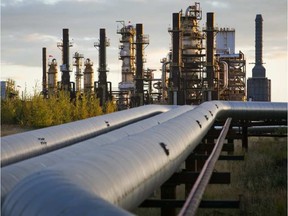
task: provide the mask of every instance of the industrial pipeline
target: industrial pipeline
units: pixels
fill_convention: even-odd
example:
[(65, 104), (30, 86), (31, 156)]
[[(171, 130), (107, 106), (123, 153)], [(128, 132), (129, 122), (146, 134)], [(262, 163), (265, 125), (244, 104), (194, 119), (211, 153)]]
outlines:
[(73, 145), (35, 157), (16, 163), (3, 167), (1, 171), (2, 177), (1, 182), (1, 202), (5, 201), (5, 197), (17, 183), (27, 176), (35, 172), (39, 171), (43, 169), (73, 158), (77, 158), (81, 154), (87, 153), (94, 150), (98, 146), (106, 145), (114, 142), (128, 136), (142, 132), (150, 128), (160, 124), (193, 109), (196, 106), (178, 106), (166, 112), (160, 114), (126, 126), (120, 128), (112, 131), (81, 142), (79, 142)]
[(224, 120), (228, 118), (244, 120), (270, 120), (287, 118), (287, 103), (246, 102), (234, 102), (212, 101), (201, 104), (194, 109), (139, 133), (128, 136), (109, 144), (98, 147), (93, 150), (86, 151), (83, 143), (83, 153), (76, 157), (34, 173), (20, 181), (7, 196), (2, 206), (2, 215), (59, 215), (86, 215), (92, 212), (97, 215), (131, 214), (123, 210), (133, 210), (150, 195), (153, 191), (161, 186), (179, 167), (203, 138), (216, 120)]
[(1, 138), (1, 167), (26, 159), (42, 154), (79, 142), (116, 129), (129, 124), (167, 111), (173, 108), (172, 106), (150, 105), (129, 110), (125, 110), (105, 115), (60, 125), (42, 129), (30, 131), (14, 135), (6, 136)]

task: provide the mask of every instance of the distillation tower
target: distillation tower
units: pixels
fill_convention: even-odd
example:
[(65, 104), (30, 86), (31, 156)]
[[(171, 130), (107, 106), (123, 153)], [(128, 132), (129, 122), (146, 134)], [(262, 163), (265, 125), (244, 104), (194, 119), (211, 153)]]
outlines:
[(58, 81), (57, 76), (58, 75), (57, 62), (55, 58), (52, 59), (52, 60), (48, 62), (49, 69), (48, 70), (48, 94), (49, 96), (57, 93), (57, 85)]
[(181, 20), (182, 42), (182, 60), (183, 64), (182, 73), (184, 94), (184, 98), (185, 104), (200, 104), (202, 100), (203, 81), (204, 63), (204, 58), (205, 56), (203, 42), (204, 38), (204, 34), (200, 31), (199, 23), (202, 18), (202, 11), (200, 7), (200, 3), (195, 3), (195, 5), (189, 6), (186, 10), (184, 14), (181, 13)]
[(82, 72), (82, 68), (84, 55), (77, 52), (76, 51), (73, 57), (74, 59), (73, 67), (74, 65), (76, 70), (75, 73), (75, 79), (76, 85), (75, 87), (77, 92), (81, 92), (82, 86), (81, 84), (82, 80), (83, 73)]
[(93, 93), (94, 83), (94, 75), (93, 62), (88, 58), (87, 58), (84, 63), (85, 68), (84, 69), (83, 76), (84, 74), (84, 93), (88, 94), (92, 94)]
[(151, 78), (151, 69), (144, 73), (143, 65), (145, 61), (143, 57), (144, 53), (145, 45), (149, 44), (149, 39), (148, 35), (143, 34), (143, 24), (136, 24), (136, 27), (130, 24), (126, 25), (124, 21), (118, 21), (123, 26), (119, 29), (117, 29), (117, 33), (121, 35), (120, 44), (120, 53), (119, 60), (122, 60), (122, 71), (121, 69), (122, 79), (119, 85), (119, 99), (118, 103), (119, 109), (124, 109), (124, 108), (140, 106), (145, 104), (144, 93), (144, 76)]
[(129, 106), (130, 102), (130, 99), (135, 88), (134, 78), (135, 76), (135, 45), (134, 47), (135, 41), (136, 29), (129, 23), (127, 26), (124, 21), (117, 21), (123, 26), (119, 29), (117, 29), (117, 34), (121, 34), (120, 42), (121, 44), (119, 47), (120, 51), (119, 56), (119, 60), (122, 60), (122, 70), (121, 68), (122, 79), (118, 86), (120, 91), (119, 99), (118, 103), (120, 107), (125, 107)]

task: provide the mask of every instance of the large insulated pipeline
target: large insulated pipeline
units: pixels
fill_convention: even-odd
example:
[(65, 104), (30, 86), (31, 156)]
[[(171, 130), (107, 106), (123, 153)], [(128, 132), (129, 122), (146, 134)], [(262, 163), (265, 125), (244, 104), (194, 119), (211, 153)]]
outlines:
[[(83, 215), (92, 210), (95, 215), (109, 215), (110, 209), (92, 207), (91, 202), (104, 202), (103, 200), (127, 210), (131, 210), (135, 208), (174, 173), (204, 137), (216, 119), (225, 119), (231, 116), (233, 119), (250, 120), (277, 119), (287, 119), (287, 103), (233, 102), (210, 101), (202, 104), (191, 111), (137, 134), (129, 136), (108, 145), (104, 145), (72, 159), (35, 173), (22, 180), (9, 194), (2, 205), (2, 212), (4, 216), (11, 215), (60, 215)], [(123, 210), (119, 210), (123, 215)]]
[(1, 167), (6, 166), (13, 163), (52, 151), (93, 137), (135, 122), (172, 109), (172, 106), (150, 105), (127, 110), (125, 110), (109, 114), (69, 123), (47, 128), (35, 130), (9, 136), (1, 137)]
[(94, 150), (98, 146), (106, 145), (131, 135), (142, 132), (150, 128), (160, 124), (193, 109), (196, 106), (190, 106), (180, 106), (163, 113), (126, 126), (116, 130), (98, 136), (70, 146), (68, 147), (53, 151), (43, 155), (12, 164), (1, 169), (1, 203), (3, 203), (7, 194), (11, 191), (14, 186), (24, 178), (29, 175), (33, 173), (62, 162), (69, 159), (73, 158), (77, 158), (81, 154), (87, 153)]

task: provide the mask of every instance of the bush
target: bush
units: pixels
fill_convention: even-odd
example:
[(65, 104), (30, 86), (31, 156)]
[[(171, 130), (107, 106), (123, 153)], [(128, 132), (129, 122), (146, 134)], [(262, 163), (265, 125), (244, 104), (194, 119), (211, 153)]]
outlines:
[[(48, 99), (44, 99), (43, 96), (34, 92), (34, 96), (25, 96), (24, 100), (16, 99), (6, 99), (1, 101), (1, 124), (18, 124), (22, 126), (26, 126), (30, 127), (39, 128), (55, 125), (57, 125), (69, 122), (83, 119), (96, 116), (103, 114), (103, 111), (99, 103), (99, 99), (92, 95), (85, 95), (77, 94), (75, 99), (70, 100), (70, 94), (67, 92), (61, 91), (56, 95), (51, 95)], [(116, 106), (112, 102), (108, 102), (105, 107), (106, 113), (110, 113), (116, 111)]]
[(1, 124), (14, 124), (16, 123), (17, 113), (16, 115), (15, 101), (11, 99), (12, 100), (8, 99), (9, 100), (1, 100)]
[(106, 101), (105, 108), (105, 112), (106, 114), (111, 113), (117, 111), (117, 108), (116, 104), (113, 103), (113, 101), (108, 101), (107, 103)]

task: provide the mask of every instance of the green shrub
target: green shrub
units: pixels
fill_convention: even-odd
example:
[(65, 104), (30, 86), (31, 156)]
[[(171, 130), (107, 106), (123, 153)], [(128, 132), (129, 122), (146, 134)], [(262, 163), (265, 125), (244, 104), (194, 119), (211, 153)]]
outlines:
[(116, 104), (113, 103), (113, 101), (108, 101), (107, 103), (106, 101), (105, 108), (105, 112), (106, 114), (111, 113), (117, 111), (117, 108)]
[(1, 100), (1, 124), (15, 124), (16, 122), (16, 111), (15, 104), (14, 100), (10, 99), (12, 100), (6, 99), (8, 100)]
[[(103, 114), (103, 111), (100, 105), (99, 101), (100, 100), (93, 95), (77, 94), (75, 99), (71, 101), (69, 93), (64, 91), (60, 91), (55, 95), (51, 95), (48, 99), (44, 99), (43, 96), (36, 92), (35, 91), (33, 96), (29, 96), (25, 95), (24, 99), (22, 100), (16, 98), (12, 99), (6, 99), (1, 101), (1, 124), (17, 124), (23, 126), (33, 127), (38, 128), (61, 124), (96, 116)], [(112, 102), (108, 102), (105, 108), (106, 112), (109, 113), (114, 112), (116, 109)]]
[(52, 121), (51, 116), (49, 112), (51, 110), (47, 109), (47, 108), (45, 100), (39, 96), (34, 96), (31, 101), (29, 109), (27, 110), (29, 118), (27, 122), (28, 126), (39, 127), (43, 127), (51, 125)]

